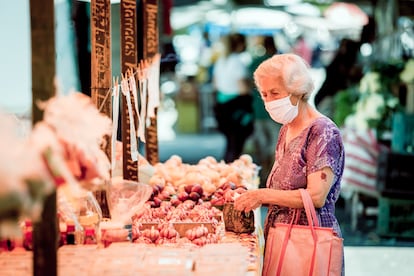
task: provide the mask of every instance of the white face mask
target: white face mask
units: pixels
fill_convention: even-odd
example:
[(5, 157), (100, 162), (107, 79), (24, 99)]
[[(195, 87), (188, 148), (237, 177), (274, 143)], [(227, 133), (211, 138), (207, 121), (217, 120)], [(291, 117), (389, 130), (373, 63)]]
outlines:
[(265, 107), (271, 118), (276, 122), (282, 124), (287, 124), (291, 122), (298, 114), (298, 107), (299, 101), (296, 106), (292, 105), (291, 101), (290, 100), (290, 96), (288, 96), (283, 98), (267, 102), (265, 102)]

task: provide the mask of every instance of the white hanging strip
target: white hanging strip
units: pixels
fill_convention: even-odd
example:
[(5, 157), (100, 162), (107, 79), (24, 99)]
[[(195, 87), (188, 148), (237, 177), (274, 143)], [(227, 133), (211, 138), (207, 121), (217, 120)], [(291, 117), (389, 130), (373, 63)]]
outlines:
[(146, 113), (145, 115), (146, 105), (147, 101), (146, 96), (147, 95), (146, 90), (147, 89), (145, 71), (141, 68), (138, 72), (139, 89), (141, 102), (141, 109), (139, 117), (140, 123), (138, 127), (138, 136), (145, 144), (146, 142), (145, 136), (146, 124)]
[(114, 172), (116, 164), (116, 145), (118, 128), (119, 112), (119, 90), (118, 79), (114, 82), (115, 84), (112, 89), (113, 104), (112, 109), (112, 129), (111, 150), (112, 148), (111, 155), (111, 165), (112, 175), (114, 175)]
[[(126, 97), (127, 103), (128, 111), (130, 122), (130, 138), (131, 154), (131, 158), (134, 162), (138, 160), (138, 151), (136, 135), (135, 128), (135, 124), (132, 111), (132, 106), (129, 88), (128, 81), (128, 79), (123, 78), (121, 81), (121, 88), (122, 94)], [(125, 146), (127, 145), (122, 145)]]
[(134, 75), (132, 74), (131, 73), (128, 79), (129, 79), (129, 88), (132, 94), (135, 101), (134, 100), (134, 105), (135, 111), (138, 115), (139, 110), (138, 109), (138, 100), (136, 84)]
[[(136, 83), (135, 78), (135, 74), (131, 75), (129, 78), (130, 89), (132, 92), (133, 96), (135, 100), (134, 104), (135, 106), (135, 111), (137, 115), (138, 122), (138, 126), (137, 131), (136, 133), (137, 137), (141, 139), (141, 141), (145, 143), (145, 132), (142, 132), (142, 129), (146, 129), (142, 126), (143, 124), (140, 114), (138, 104), (138, 96)], [(139, 74), (139, 70), (135, 73)]]
[(160, 92), (159, 88), (160, 70), (160, 55), (158, 54), (153, 57), (153, 58), (150, 64), (147, 68), (148, 72), (148, 91), (149, 95), (148, 104), (148, 117), (151, 118), (155, 117), (155, 109), (159, 107), (160, 103)]

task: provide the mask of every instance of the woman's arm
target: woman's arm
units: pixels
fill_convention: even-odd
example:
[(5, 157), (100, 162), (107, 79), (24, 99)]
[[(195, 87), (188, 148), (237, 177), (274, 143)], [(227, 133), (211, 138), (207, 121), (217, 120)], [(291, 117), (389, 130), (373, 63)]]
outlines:
[(308, 175), (307, 180), (307, 189), (312, 199), (315, 208), (320, 208), (324, 206), (326, 199), (334, 180), (334, 173), (330, 167), (325, 167), (321, 169), (321, 170)]
[[(234, 204), (236, 209), (243, 210), (247, 212), (256, 208), (263, 204), (278, 205), (293, 208), (303, 208), (303, 204), (300, 192), (297, 190), (279, 190), (264, 188), (265, 189), (251, 190), (246, 192), (236, 199)], [(324, 168), (307, 176), (307, 189), (312, 199), (315, 208), (319, 208), (324, 205), (331, 186), (333, 182), (334, 176), (332, 169), (328, 167), (324, 167)]]

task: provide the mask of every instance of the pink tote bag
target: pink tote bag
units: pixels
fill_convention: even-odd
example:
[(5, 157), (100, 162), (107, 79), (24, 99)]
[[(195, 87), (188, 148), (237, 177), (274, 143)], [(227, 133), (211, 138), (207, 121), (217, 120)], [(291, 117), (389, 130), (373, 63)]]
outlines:
[[(314, 206), (309, 194), (306, 190), (300, 189), (308, 221), (308, 225), (300, 225), (294, 224), (295, 217), (292, 220), (290, 224), (276, 223), (275, 227), (271, 227), (268, 234), (266, 245), (262, 276), (337, 276), (341, 275), (343, 255), (343, 239), (335, 235), (332, 228), (320, 227)], [(301, 209), (297, 209), (295, 216), (299, 216)]]

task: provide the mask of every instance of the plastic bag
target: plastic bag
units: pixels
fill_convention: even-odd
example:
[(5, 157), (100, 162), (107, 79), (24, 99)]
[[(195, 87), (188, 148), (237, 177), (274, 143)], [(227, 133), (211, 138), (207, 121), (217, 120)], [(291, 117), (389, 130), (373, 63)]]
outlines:
[(135, 213), (142, 208), (145, 203), (150, 197), (153, 191), (152, 187), (150, 185), (133, 181), (127, 180), (120, 178), (113, 178), (111, 182), (107, 188), (108, 198), (108, 203), (111, 215), (111, 219), (114, 221), (123, 223), (124, 224), (128, 224)]

